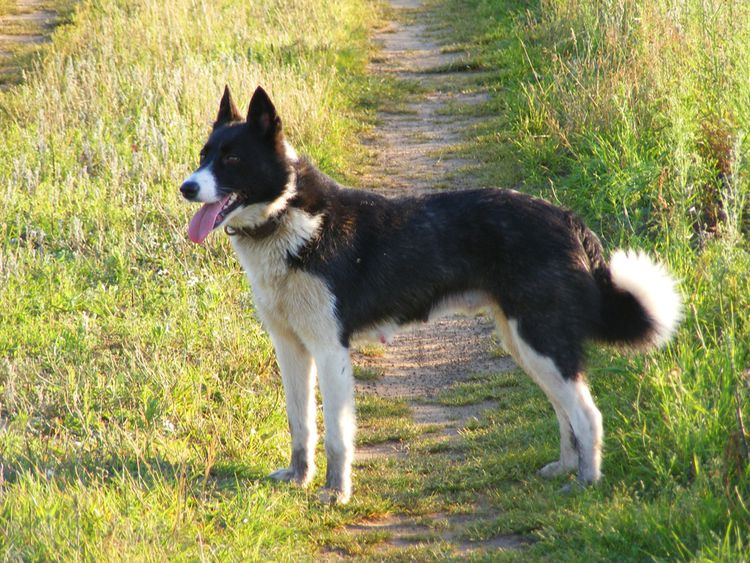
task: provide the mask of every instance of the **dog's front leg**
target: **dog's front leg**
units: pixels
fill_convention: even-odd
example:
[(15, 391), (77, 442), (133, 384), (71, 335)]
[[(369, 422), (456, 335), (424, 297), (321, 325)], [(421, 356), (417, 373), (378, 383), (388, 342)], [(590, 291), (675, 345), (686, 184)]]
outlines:
[(354, 455), (354, 439), (356, 425), (353, 390), (353, 381), (352, 368), (348, 349), (342, 346), (331, 348), (330, 343), (314, 352), (323, 402), (327, 463), (326, 482), (320, 498), (324, 502), (336, 502), (343, 504), (349, 500), (351, 493), (351, 467)]
[(311, 355), (294, 333), (284, 327), (268, 326), (270, 335), (275, 349), (285, 391), (287, 414), (292, 440), (291, 462), (289, 467), (280, 469), (269, 475), (273, 480), (292, 481), (304, 486), (308, 484), (314, 475), (314, 459), (317, 434), (315, 415), (316, 407), (314, 390), (316, 369)]

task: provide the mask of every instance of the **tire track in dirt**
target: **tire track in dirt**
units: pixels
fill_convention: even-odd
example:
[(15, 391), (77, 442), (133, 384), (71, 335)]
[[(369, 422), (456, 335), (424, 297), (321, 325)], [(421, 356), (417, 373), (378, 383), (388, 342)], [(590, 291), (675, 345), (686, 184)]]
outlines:
[[(451, 155), (451, 149), (462, 141), (463, 132), (474, 123), (476, 118), (455, 116), (446, 109), (485, 102), (487, 93), (462, 88), (461, 71), (463, 53), (442, 51), (438, 36), (428, 28), (421, 0), (391, 0), (398, 18), (375, 35), (382, 49), (369, 65), (372, 73), (410, 82), (411, 90), (421, 92), (410, 97), (404, 105), (379, 111), (377, 128), (363, 141), (374, 152), (374, 161), (362, 183), (389, 195), (425, 193), (439, 189), (461, 189), (479, 187), (469, 172), (472, 161)], [(516, 367), (513, 361), (494, 352), (499, 345), (493, 340), (494, 325), (490, 318), (483, 316), (469, 317), (451, 316), (438, 321), (411, 327), (397, 335), (385, 349), (365, 347), (353, 354), (354, 363), (361, 369), (383, 375), (375, 380), (357, 381), (357, 392), (385, 398), (406, 400), (411, 409), (413, 420), (420, 427), (439, 428), (439, 435), (448, 440), (461, 440), (459, 432), (471, 417), (479, 417), (496, 403), (488, 402), (458, 407), (440, 405), (436, 400), (441, 391), (472, 376), (511, 370)], [(493, 515), (481, 510), (482, 514), (460, 516), (437, 513), (426, 517), (434, 521), (446, 520), (438, 540), (449, 542), (456, 555), (517, 548), (528, 543), (526, 538), (514, 535), (495, 537), (483, 542), (468, 542), (461, 539), (460, 531), (480, 518)], [(347, 533), (356, 534), (384, 531), (389, 538), (377, 546), (379, 550), (396, 550), (421, 543), (431, 530), (409, 516), (393, 514), (382, 520), (362, 522), (347, 528)], [(358, 448), (355, 464), (370, 464), (386, 456), (404, 459), (410, 454), (408, 444), (391, 443)], [(445, 176), (460, 171), (460, 180), (446, 185)]]

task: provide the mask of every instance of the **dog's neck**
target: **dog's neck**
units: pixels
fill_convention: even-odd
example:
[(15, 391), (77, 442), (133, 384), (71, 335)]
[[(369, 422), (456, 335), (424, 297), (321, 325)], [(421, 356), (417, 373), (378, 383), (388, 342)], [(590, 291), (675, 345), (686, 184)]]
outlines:
[(268, 204), (269, 208), (278, 207), (273, 213), (262, 222), (251, 227), (241, 227), (225, 226), (224, 231), (229, 236), (241, 236), (257, 240), (261, 240), (269, 237), (276, 233), (280, 226), (284, 217), (288, 212), (291, 201), (297, 194), (297, 170), (300, 166), (299, 162), (299, 158), (293, 148), (284, 140), (284, 147), (289, 168), (289, 179), (287, 184), (278, 199)]
[(321, 172), (307, 159), (298, 157), (293, 160), (289, 160), (291, 185), (286, 188), (278, 202), (284, 201), (274, 213), (262, 222), (251, 227), (240, 227), (226, 226), (224, 230), (230, 236), (246, 237), (253, 240), (262, 240), (274, 236), (282, 226), (291, 209), (296, 208), (312, 215), (324, 214), (326, 210), (326, 199), (323, 194), (333, 190), (338, 190), (339, 186), (331, 179)]
[(254, 227), (247, 227), (235, 228), (228, 225), (224, 227), (225, 233), (229, 236), (240, 236), (247, 237), (252, 239), (261, 240), (269, 237), (276, 233), (284, 216), (288, 212), (288, 207), (284, 207), (281, 212), (271, 217), (264, 222)]

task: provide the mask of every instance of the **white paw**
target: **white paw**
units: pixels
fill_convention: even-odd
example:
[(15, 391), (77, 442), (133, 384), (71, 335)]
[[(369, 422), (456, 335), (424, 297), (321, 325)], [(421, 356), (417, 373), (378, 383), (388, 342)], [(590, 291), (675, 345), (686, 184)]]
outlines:
[(318, 498), (322, 504), (331, 505), (342, 505), (347, 504), (350, 499), (350, 492), (342, 491), (337, 489), (325, 488), (321, 488), (318, 493)]
[(293, 468), (283, 468), (279, 469), (268, 475), (268, 478), (273, 480), (287, 482), (295, 481), (299, 482), (299, 480), (295, 478), (295, 474)]
[(564, 463), (559, 460), (550, 463), (546, 465), (538, 471), (538, 475), (544, 478), (551, 478), (566, 474), (571, 472), (575, 470), (577, 466), (572, 466)]

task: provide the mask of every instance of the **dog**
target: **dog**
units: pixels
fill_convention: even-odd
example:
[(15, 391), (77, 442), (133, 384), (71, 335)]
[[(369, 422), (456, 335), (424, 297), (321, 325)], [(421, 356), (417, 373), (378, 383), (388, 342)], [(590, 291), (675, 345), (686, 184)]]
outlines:
[(284, 137), (281, 121), (268, 94), (260, 87), (254, 92), (246, 117), (241, 116), (226, 86), (212, 131), (200, 154), (200, 165), (179, 188), (185, 199), (204, 204), (189, 223), (188, 236), (195, 243), (202, 243), (211, 232), (223, 226), (251, 284), (256, 310), (274, 345), (283, 383), (292, 442), (290, 466), (271, 473), (270, 478), (305, 485), (312, 481), (317, 438), (315, 384), (318, 379), (323, 403), (327, 468), (321, 499), (345, 504), (351, 496), (355, 429), (354, 388), (349, 344), (361, 336), (387, 341), (398, 327), (456, 310), (491, 313), (504, 346), (523, 370), (540, 386), (552, 404), (560, 426), (560, 458), (540, 469), (541, 476), (550, 477), (576, 471), (580, 483), (595, 483), (601, 476), (602, 418), (590, 394), (584, 374), (584, 343), (589, 340), (643, 349), (660, 346), (671, 338), (680, 321), (681, 301), (673, 277), (643, 252), (616, 250), (607, 264), (599, 238), (572, 212), (512, 190), (482, 189), (390, 198), (366, 190), (343, 188), (296, 153)]

